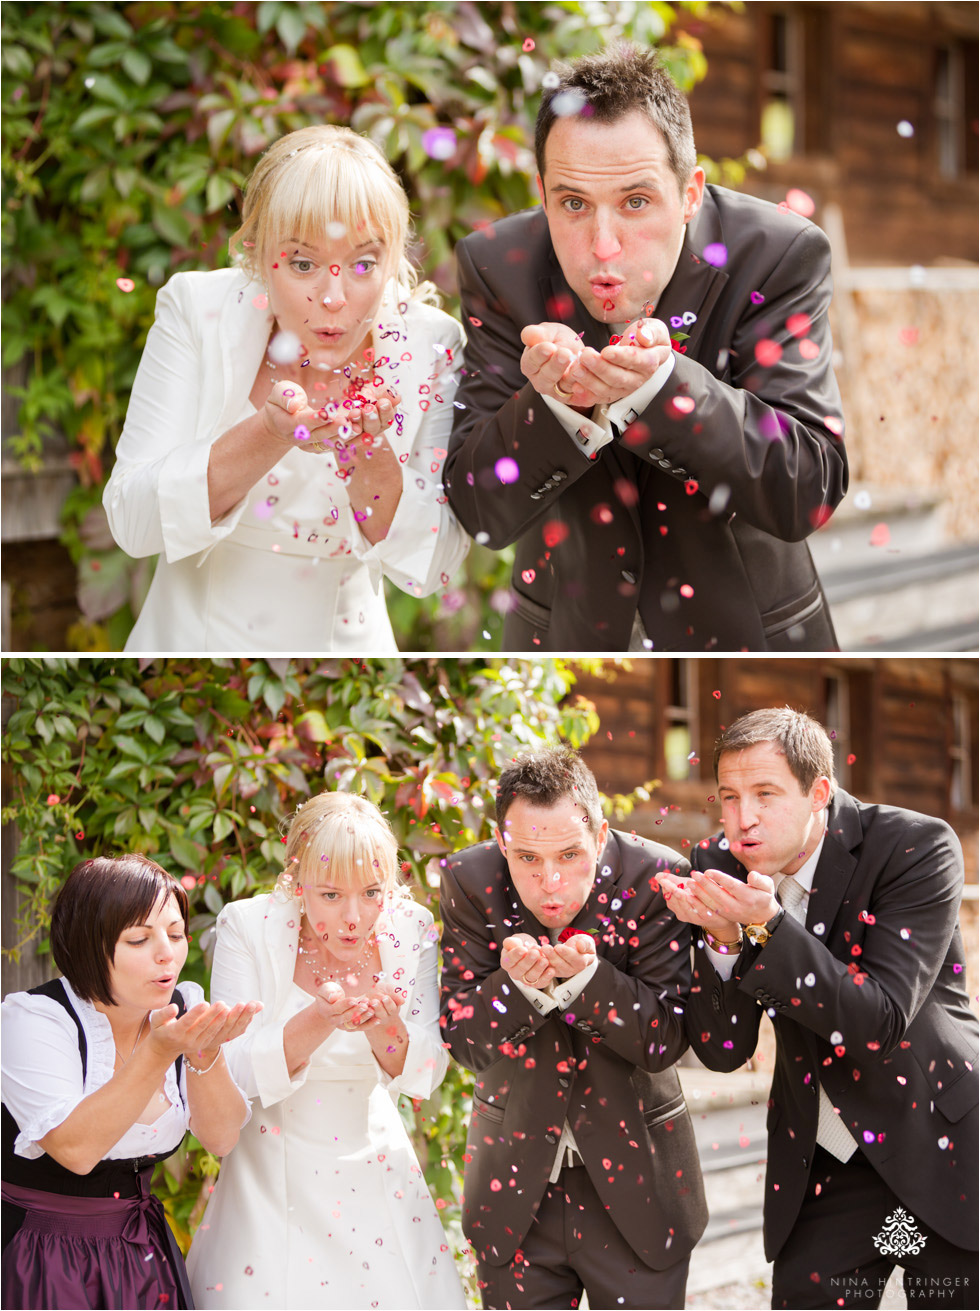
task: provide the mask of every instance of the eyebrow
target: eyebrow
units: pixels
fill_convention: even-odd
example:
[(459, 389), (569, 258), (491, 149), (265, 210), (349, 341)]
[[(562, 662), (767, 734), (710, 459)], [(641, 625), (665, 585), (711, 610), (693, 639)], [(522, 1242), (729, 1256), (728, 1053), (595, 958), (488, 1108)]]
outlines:
[[(290, 236), (282, 244), (287, 246), (291, 244), (307, 250), (318, 250), (319, 247), (304, 242), (299, 238)], [(373, 246), (385, 246), (385, 241), (381, 237), (365, 241), (353, 248), (354, 253), (361, 251)]]
[[(640, 190), (656, 191), (661, 189), (661, 183), (654, 179), (642, 178), (619, 188), (619, 194), (628, 194)], [(563, 192), (571, 192), (576, 193), (588, 190), (588, 186), (575, 186), (569, 183), (557, 182), (549, 188), (549, 194), (557, 194)]]

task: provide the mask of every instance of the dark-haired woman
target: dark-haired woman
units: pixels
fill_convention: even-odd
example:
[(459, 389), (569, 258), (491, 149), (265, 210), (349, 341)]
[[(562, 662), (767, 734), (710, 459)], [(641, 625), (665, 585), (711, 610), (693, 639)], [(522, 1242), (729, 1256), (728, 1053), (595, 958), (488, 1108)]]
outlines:
[(149, 1193), (153, 1166), (178, 1148), (188, 1127), (217, 1156), (231, 1151), (250, 1110), (226, 1067), (221, 1045), (243, 1033), (260, 1004), (208, 1005), (197, 983), (176, 984), (187, 954), (188, 901), (180, 884), (143, 855), (87, 860), (74, 869), (60, 891), (52, 912), (51, 951), (64, 977), (3, 1001), (3, 1306), (26, 1308), (167, 1308), (192, 1306), (183, 1263), (158, 1200)]

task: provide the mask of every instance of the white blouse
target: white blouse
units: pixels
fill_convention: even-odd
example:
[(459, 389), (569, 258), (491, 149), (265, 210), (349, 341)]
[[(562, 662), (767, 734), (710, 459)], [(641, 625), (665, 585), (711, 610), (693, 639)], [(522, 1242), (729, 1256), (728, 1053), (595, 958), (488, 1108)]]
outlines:
[[(86, 1072), (83, 1080), (77, 1028), (65, 1008), (47, 996), (16, 992), (3, 999), (2, 1099), (21, 1129), (15, 1141), (15, 1153), (29, 1160), (45, 1155), (39, 1141), (65, 1120), (83, 1099), (107, 1084), (113, 1075), (116, 1051), (108, 1018), (93, 1005), (77, 996), (66, 978), (62, 979), (67, 995), (81, 1022), (87, 1045)], [(164, 1076), (164, 1092), (168, 1107), (152, 1124), (134, 1123), (106, 1154), (104, 1159), (125, 1159), (170, 1151), (179, 1144), (188, 1128), (189, 1115), (186, 1092), (186, 1065), (182, 1062), (179, 1084), (172, 1063)], [(205, 999), (202, 987), (187, 980), (178, 986), (188, 1010)], [(252, 1114), (249, 1105), (243, 1125)]]

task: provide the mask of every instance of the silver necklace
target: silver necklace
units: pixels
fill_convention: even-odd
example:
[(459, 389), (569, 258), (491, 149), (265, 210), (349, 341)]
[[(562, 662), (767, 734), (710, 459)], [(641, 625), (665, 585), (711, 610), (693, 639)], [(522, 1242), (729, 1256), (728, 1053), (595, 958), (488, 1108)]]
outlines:
[(113, 1038), (114, 1047), (118, 1056), (121, 1061), (123, 1066), (128, 1063), (128, 1060), (133, 1056), (138, 1045), (148, 1018), (149, 1012), (147, 1012), (142, 1021), (129, 1056), (124, 1058)]

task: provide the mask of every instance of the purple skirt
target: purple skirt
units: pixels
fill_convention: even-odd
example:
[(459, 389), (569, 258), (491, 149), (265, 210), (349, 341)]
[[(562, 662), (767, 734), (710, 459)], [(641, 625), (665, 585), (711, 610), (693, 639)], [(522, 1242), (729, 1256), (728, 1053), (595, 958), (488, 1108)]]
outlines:
[(3, 1200), (27, 1211), (23, 1223), (3, 1252), (2, 1306), (9, 1309), (67, 1311), (72, 1309), (133, 1308), (142, 1311), (193, 1307), (184, 1264), (158, 1199), (148, 1192), (148, 1179), (140, 1175), (140, 1196), (129, 1198), (98, 1198), (67, 1196), (3, 1183)]

